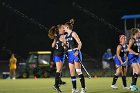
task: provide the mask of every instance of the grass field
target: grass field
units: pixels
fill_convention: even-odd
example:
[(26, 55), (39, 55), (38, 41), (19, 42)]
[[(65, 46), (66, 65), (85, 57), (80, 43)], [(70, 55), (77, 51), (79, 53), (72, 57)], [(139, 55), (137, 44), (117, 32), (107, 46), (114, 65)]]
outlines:
[[(46, 79), (36, 79), (38, 80), (32, 79), (24, 79), (10, 80), (6, 80), (0, 79), (0, 93), (59, 93), (57, 92), (56, 91), (52, 89), (52, 85), (54, 84), (54, 78), (48, 78)], [(87, 92), (85, 93), (140, 93), (140, 91), (138, 92), (132, 92), (129, 90), (124, 90), (122, 86), (121, 78), (118, 79), (117, 85), (119, 89), (115, 90), (114, 90), (111, 88), (110, 87), (112, 80), (112, 78), (94, 78), (90, 79), (86, 78)], [(63, 91), (63, 93), (71, 93), (71, 83), (70, 78), (62, 78), (64, 82), (65, 80), (67, 83), (66, 85), (62, 85), (61, 88)], [(78, 79), (77, 80), (77, 84), (79, 89), (80, 89), (80, 83)], [(130, 79), (131, 78), (127, 79), (127, 80), (130, 85)], [(140, 82), (138, 79), (138, 85), (140, 88)]]

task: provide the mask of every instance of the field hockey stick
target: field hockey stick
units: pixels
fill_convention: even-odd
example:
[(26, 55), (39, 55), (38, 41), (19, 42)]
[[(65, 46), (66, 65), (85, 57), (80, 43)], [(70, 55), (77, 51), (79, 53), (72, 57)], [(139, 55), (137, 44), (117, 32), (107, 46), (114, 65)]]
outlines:
[(120, 65), (122, 66), (128, 66), (128, 63), (126, 61), (122, 64)]
[(77, 57), (81, 65), (88, 76), (89, 79), (91, 79), (91, 76), (85, 67), (82, 62), (79, 58), (80, 57)]
[[(128, 68), (128, 61), (126, 57), (126, 61), (121, 65), (122, 67), (125, 66), (127, 70)], [(128, 77), (127, 77), (127, 73), (126, 76), (127, 78), (126, 79), (127, 82), (130, 83), (131, 83), (131, 79)]]
[[(79, 62), (88, 76), (89, 79), (91, 79), (91, 76), (87, 70), (78, 56), (75, 57), (77, 57)], [(74, 50), (72, 48), (72, 50), (74, 54)]]

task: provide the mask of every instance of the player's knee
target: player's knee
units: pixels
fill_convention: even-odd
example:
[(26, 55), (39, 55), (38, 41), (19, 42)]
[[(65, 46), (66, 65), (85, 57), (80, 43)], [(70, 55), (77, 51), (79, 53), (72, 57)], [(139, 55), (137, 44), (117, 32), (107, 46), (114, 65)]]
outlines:
[(126, 76), (126, 73), (122, 73), (122, 76)]
[(76, 71), (78, 75), (82, 74), (82, 73), (81, 69), (76, 69)]
[(73, 76), (75, 75), (75, 70), (70, 70), (70, 75)]
[(61, 73), (61, 70), (59, 69), (57, 69), (56, 72)]
[(140, 70), (139, 71), (138, 69), (137, 74), (140, 74)]
[(115, 76), (119, 76), (121, 74), (117, 72), (116, 71)]
[(132, 73), (140, 74), (140, 69), (136, 69), (132, 71), (134, 72)]

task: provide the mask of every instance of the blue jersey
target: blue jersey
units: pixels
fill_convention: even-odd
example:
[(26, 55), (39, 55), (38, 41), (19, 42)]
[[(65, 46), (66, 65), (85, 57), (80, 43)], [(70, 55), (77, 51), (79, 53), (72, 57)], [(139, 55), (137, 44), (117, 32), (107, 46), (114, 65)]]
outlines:
[(104, 52), (102, 59), (103, 57), (103, 61), (108, 62), (110, 62), (112, 57), (113, 57), (112, 54), (112, 53), (105, 52), (105, 54)]

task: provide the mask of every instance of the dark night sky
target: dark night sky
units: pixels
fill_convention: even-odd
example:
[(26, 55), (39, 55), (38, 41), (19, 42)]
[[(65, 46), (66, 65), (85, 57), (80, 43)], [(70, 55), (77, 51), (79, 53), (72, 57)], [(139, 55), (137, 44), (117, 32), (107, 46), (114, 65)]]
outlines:
[(73, 1), (97, 15), (99, 17), (103, 18), (108, 22), (120, 29), (123, 30), (123, 21), (121, 20), (121, 16), (129, 14), (140, 14), (140, 1), (138, 0), (4, 0), (2, 1), (0, 3), (0, 49), (4, 46), (21, 56), (26, 57), (25, 55), (30, 51), (41, 50), (50, 50), (51, 41), (48, 37), (47, 35), (47, 31), (42, 30), (36, 25), (27, 20), (17, 15), (8, 9), (2, 6), (2, 2), (6, 2), (10, 5), (16, 9), (17, 9), (26, 15), (35, 19), (35, 20), (49, 28), (53, 25), (64, 23), (71, 18), (75, 18), (76, 22), (74, 26), (74, 31), (76, 31), (80, 37), (82, 42), (83, 42), (83, 46), (82, 51), (87, 54), (93, 57), (93, 58), (97, 58), (101, 56), (104, 51), (109, 47), (113, 49), (113, 53), (115, 50), (116, 46), (118, 42), (118, 37), (119, 33), (113, 29), (111, 29), (106, 25), (96, 20), (87, 14), (84, 13), (80, 11), (76, 8), (71, 5)]

